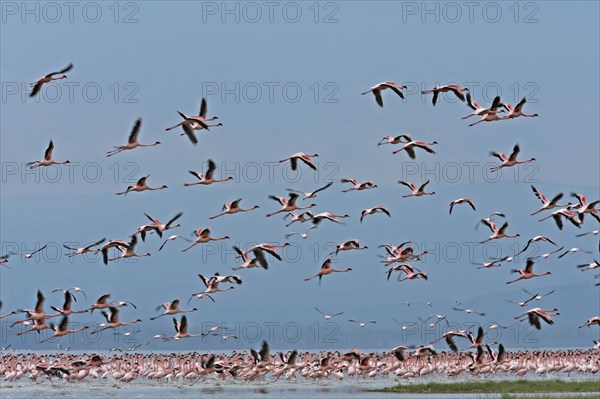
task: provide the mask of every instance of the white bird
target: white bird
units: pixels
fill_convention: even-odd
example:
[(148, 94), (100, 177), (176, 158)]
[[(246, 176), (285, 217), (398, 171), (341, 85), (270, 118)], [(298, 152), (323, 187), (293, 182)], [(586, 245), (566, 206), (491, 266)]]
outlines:
[(285, 234), (285, 238), (288, 239), (293, 236), (297, 235), (299, 236), (303, 239), (307, 239), (308, 237), (308, 232), (313, 229), (317, 228), (317, 226), (314, 226), (314, 225), (310, 227), (303, 233), (295, 232), (290, 232), (292, 233)]
[(349, 319), (348, 321), (352, 323), (357, 323), (359, 327), (359, 328), (363, 328), (368, 324), (374, 324), (377, 322), (373, 320), (369, 320), (365, 322), (361, 322), (357, 320), (353, 319)]
[(322, 314), (325, 320), (331, 320), (333, 317), (338, 316), (343, 314), (345, 312), (341, 312), (333, 314), (329, 314), (325, 313), (316, 307), (314, 309), (318, 312)]

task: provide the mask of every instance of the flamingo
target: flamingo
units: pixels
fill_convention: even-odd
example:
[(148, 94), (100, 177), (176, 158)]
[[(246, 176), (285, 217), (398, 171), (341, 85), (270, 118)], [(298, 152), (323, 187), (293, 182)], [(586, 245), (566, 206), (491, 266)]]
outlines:
[(595, 316), (587, 319), (586, 323), (578, 327), (579, 328), (588, 327), (588, 328), (592, 326), (592, 325), (596, 325), (600, 326), (600, 316)]
[(182, 126), (185, 135), (187, 135), (191, 142), (195, 145), (199, 142), (193, 130), (200, 130), (205, 129), (209, 132), (209, 127), (213, 127), (222, 126), (222, 123), (210, 125), (205, 122), (219, 119), (216, 115), (210, 118), (206, 118), (207, 110), (207, 103), (205, 98), (202, 98), (200, 110), (198, 116), (190, 117), (178, 111), (177, 111), (179, 115), (183, 118), (183, 121), (171, 127), (164, 129), (167, 131), (171, 130), (179, 126)]
[(471, 263), (475, 265), (479, 265), (480, 266), (476, 269), (490, 268), (495, 267), (500, 267), (502, 262), (506, 261), (510, 258), (508, 257), (502, 257), (504, 258), (497, 259), (490, 262), (479, 263), (471, 262)]
[(421, 141), (411, 141), (404, 144), (404, 146), (399, 149), (392, 152), (394, 155), (404, 150), (408, 154), (411, 159), (415, 159), (416, 155), (414, 149), (416, 147), (424, 150), (429, 153), (435, 154), (435, 151), (429, 147), (439, 143), (436, 141), (429, 142)]
[(351, 183), (355, 186), (354, 187), (342, 191), (342, 192), (359, 191), (365, 190), (368, 189), (376, 188), (378, 186), (372, 181), (368, 181), (363, 183), (359, 183), (357, 180), (353, 179), (341, 179), (340, 181), (343, 183)]
[[(61, 70), (57, 72), (53, 72), (46, 75), (37, 80), (36, 82), (30, 83), (30, 86), (33, 86), (33, 89), (29, 96), (33, 97), (38, 94), (44, 84), (48, 83), (55, 80), (59, 80), (67, 78), (65, 73), (70, 71), (73, 67), (73, 63), (71, 63)], [(61, 76), (54, 76), (59, 75)]]
[(543, 204), (541, 208), (531, 214), (531, 216), (536, 215), (536, 214), (545, 210), (552, 209), (558, 207), (568, 206), (572, 204), (570, 203), (563, 205), (559, 205), (558, 202), (563, 196), (563, 193), (560, 193), (550, 200), (542, 193), (537, 190), (535, 186), (531, 185), (531, 188), (535, 195)]
[(122, 327), (132, 325), (138, 323), (142, 321), (141, 319), (137, 319), (130, 322), (125, 323), (120, 321), (118, 316), (119, 314), (119, 309), (113, 306), (109, 306), (109, 312), (111, 313), (102, 312), (102, 315), (107, 319), (107, 323), (100, 324), (98, 328), (90, 333), (92, 334), (96, 334), (107, 329), (113, 329), (118, 327)]
[(600, 201), (596, 201), (589, 203), (584, 195), (577, 193), (572, 192), (570, 196), (577, 198), (579, 202), (579, 204), (573, 207), (577, 212), (579, 216), (580, 221), (583, 222), (583, 218), (586, 213), (591, 214), (596, 220), (600, 222), (600, 210), (595, 208), (596, 205), (600, 203)]
[(183, 253), (187, 251), (196, 245), (206, 243), (210, 241), (215, 241), (226, 240), (230, 238), (229, 236), (215, 237), (210, 237), (211, 229), (210, 227), (208, 228), (202, 228), (195, 230), (193, 234), (197, 237), (194, 240), (191, 245), (182, 250)]
[(330, 254), (330, 256), (333, 255), (337, 255), (340, 251), (359, 250), (364, 250), (369, 248), (366, 246), (360, 246), (360, 243), (358, 239), (353, 239), (337, 245), (335, 251)]
[(127, 246), (117, 246), (116, 248), (121, 251), (121, 255), (116, 258), (108, 259), (108, 261), (113, 261), (124, 258), (141, 257), (152, 256), (148, 253), (139, 254), (135, 252), (135, 247), (137, 244), (137, 236), (133, 234), (130, 241)]
[(296, 205), (296, 201), (299, 195), (295, 193), (289, 193), (289, 200), (283, 197), (271, 195), (268, 198), (276, 201), (280, 203), (281, 207), (278, 211), (267, 214), (266, 217), (270, 217), (280, 213), (284, 212), (288, 213), (292, 211), (299, 210), (308, 209), (317, 205), (315, 203), (304, 206), (300, 206)]
[(519, 305), (520, 307), (524, 307), (525, 306), (530, 302), (539, 298), (537, 297), (541, 298), (541, 296), (540, 295), (536, 293), (537, 294), (531, 294), (532, 296), (524, 301), (522, 302), (517, 302), (510, 300), (506, 299), (507, 302)]
[(384, 206), (381, 205), (373, 208), (369, 208), (365, 209), (361, 212), (360, 221), (362, 223), (365, 216), (370, 215), (377, 213), (383, 213), (385, 214), (389, 217), (391, 217), (391, 214), (388, 209)]
[(581, 248), (574, 247), (570, 249), (558, 256), (559, 259), (571, 253), (581, 252), (589, 254), (591, 254), (594, 252), (581, 249)]
[(73, 334), (87, 329), (90, 327), (89, 326), (85, 326), (75, 329), (68, 329), (68, 317), (65, 313), (58, 327), (51, 323), (49, 328), (55, 331), (53, 335), (39, 342), (43, 343), (49, 340), (57, 337), (61, 337), (69, 334)]
[(400, 144), (404, 144), (408, 143), (412, 141), (411, 135), (409, 133), (405, 133), (397, 136), (392, 136), (390, 135), (384, 136), (382, 140), (377, 144), (379, 146), (387, 144), (393, 144), (391, 145)]
[[(505, 111), (502, 110), (498, 110), (498, 107), (503, 104), (500, 101), (500, 97), (496, 96), (493, 101), (489, 109), (478, 110), (474, 113), (468, 116), (478, 115), (482, 118), (478, 121), (468, 125), (471, 127), (478, 124), (482, 122), (489, 122), (496, 121), (504, 119), (504, 118), (497, 115)], [(466, 119), (466, 117), (462, 119)]]
[(495, 97), (490, 108), (486, 108), (482, 107), (477, 103), (471, 99), (470, 93), (467, 92), (466, 97), (467, 104), (470, 108), (474, 110), (474, 112), (462, 118), (463, 119), (467, 119), (473, 116), (484, 116), (488, 114), (493, 114), (498, 113), (504, 111), (498, 111), (497, 108), (502, 105), (500, 102), (500, 97), (498, 96)]
[[(72, 310), (71, 307), (72, 302), (75, 297), (68, 289), (63, 291), (65, 299), (63, 304), (62, 309), (57, 308), (53, 306), (50, 307), (61, 315), (66, 316), (73, 314), (87, 313), (88, 309), (77, 311)], [(58, 291), (54, 290), (53, 292)]]
[(510, 284), (522, 280), (548, 275), (552, 274), (549, 271), (541, 274), (537, 274), (533, 272), (533, 267), (535, 263), (534, 259), (529, 259), (526, 261), (526, 265), (525, 269), (515, 269), (511, 270), (511, 273), (518, 273), (519, 277), (513, 280), (506, 282), (506, 284)]
[(490, 168), (491, 171), (494, 172), (506, 167), (511, 167), (515, 165), (528, 163), (536, 161), (536, 159), (532, 157), (527, 160), (523, 161), (519, 161), (516, 159), (520, 151), (520, 148), (518, 144), (516, 144), (513, 149), (513, 151), (508, 158), (504, 153), (496, 152), (491, 152), (490, 155), (499, 158), (502, 162), (502, 164), (498, 166)]
[(198, 310), (197, 308), (187, 309), (179, 309), (180, 297), (170, 302), (164, 303), (157, 307), (156, 311), (161, 310), (159, 309), (164, 308), (164, 312), (156, 316), (150, 318), (150, 320), (155, 320), (163, 316), (168, 315), (172, 315), (180, 313), (186, 313), (193, 312)]
[(523, 249), (518, 253), (514, 256), (516, 256), (526, 251), (532, 243), (541, 241), (550, 243), (551, 244), (555, 246), (557, 246), (557, 244), (549, 238), (544, 236), (534, 236), (533, 238), (529, 239), (527, 243)]
[(503, 118), (506, 119), (513, 119), (519, 117), (536, 117), (540, 116), (536, 113), (532, 114), (526, 114), (521, 111), (523, 107), (526, 102), (526, 98), (524, 96), (521, 101), (513, 108), (512, 104), (504, 103), (502, 104), (506, 109), (509, 113)]
[(105, 265), (107, 265), (109, 261), (108, 252), (110, 248), (116, 248), (119, 250), (127, 249), (131, 246), (130, 245), (129, 243), (123, 240), (109, 240), (109, 242), (103, 245), (100, 249), (102, 253), (103, 257), (103, 261)]
[(235, 246), (233, 246), (233, 248), (243, 260), (244, 262), (243, 264), (237, 267), (232, 268), (232, 270), (236, 270), (254, 268), (260, 266), (266, 268), (264, 269), (268, 268), (261, 265), (263, 264), (259, 264), (258, 259), (256, 257), (252, 259), (249, 257), (248, 253), (243, 251), (239, 248)]
[(190, 334), (188, 331), (188, 323), (186, 315), (182, 315), (179, 324), (176, 319), (177, 318), (173, 318), (173, 321), (176, 332), (176, 335), (169, 337), (163, 337), (163, 341), (185, 339), (183, 338), (199, 337), (203, 337), (209, 335), (215, 331), (220, 327), (212, 328), (206, 333)]
[(107, 239), (104, 238), (96, 242), (81, 248), (73, 247), (63, 244), (63, 247), (69, 250), (74, 251), (65, 255), (72, 257), (76, 256), (77, 255), (84, 254), (89, 252), (94, 254), (98, 253), (101, 249), (92, 249), (92, 248), (101, 244)]
[(48, 244), (46, 244), (44, 245), (38, 249), (30, 253), (21, 254), (24, 256), (24, 258), (29, 259), (33, 258), (34, 255), (42, 251), (46, 248)]
[(403, 195), (403, 198), (406, 198), (414, 196), (417, 197), (425, 195), (433, 195), (436, 193), (434, 192), (426, 192), (424, 191), (426, 186), (428, 185), (430, 181), (428, 180), (419, 187), (417, 188), (414, 184), (400, 180), (398, 183), (408, 187), (412, 190), (412, 193), (408, 195)]
[(137, 181), (135, 185), (132, 185), (128, 186), (126, 190), (122, 192), (116, 193), (116, 195), (126, 195), (131, 191), (135, 192), (150, 191), (160, 190), (168, 188), (166, 184), (160, 187), (149, 187), (146, 183), (147, 178), (151, 175), (148, 175), (141, 178)]
[(454, 93), (458, 99), (464, 102), (465, 98), (463, 92), (467, 92), (470, 90), (466, 87), (461, 87), (457, 85), (447, 84), (448, 85), (436, 86), (430, 90), (421, 91), (421, 94), (426, 94), (433, 93), (432, 103), (434, 107), (436, 105), (439, 93), (451, 92), (450, 91)]
[(456, 205), (465, 203), (469, 204), (471, 208), (475, 211), (476, 209), (473, 201), (469, 198), (459, 198), (459, 199), (452, 201), (449, 205), (449, 215), (451, 215), (453, 208)]
[(383, 107), (383, 101), (382, 97), (381, 92), (386, 89), (390, 89), (396, 93), (404, 101), (405, 97), (401, 90), (407, 89), (407, 87), (403, 85), (399, 85), (395, 83), (390, 81), (385, 82), (379, 83), (369, 89), (369, 90), (360, 94), (364, 95), (370, 93), (374, 94), (377, 104), (381, 107)]
[(515, 238), (520, 236), (520, 234), (509, 235), (505, 233), (506, 230), (508, 226), (508, 222), (505, 222), (498, 230), (497, 226), (493, 223), (487, 224), (490, 228), (492, 232), (491, 236), (485, 240), (481, 241), (480, 244), (483, 244), (489, 241), (502, 238)]
[(123, 151), (130, 150), (140, 147), (150, 147), (155, 146), (161, 144), (158, 140), (152, 144), (141, 144), (137, 141), (141, 126), (142, 121), (139, 117), (135, 122), (131, 132), (129, 136), (128, 143), (122, 146), (115, 146), (113, 150), (107, 152), (106, 155), (108, 157), (115, 155)]
[(303, 162), (313, 170), (317, 170), (317, 169), (313, 162), (312, 158), (319, 157), (317, 153), (310, 155), (303, 152), (293, 153), (290, 157), (278, 161), (279, 163), (283, 163), (289, 160), (291, 164), (291, 169), (295, 171), (297, 168), (297, 164), (298, 160)]
[(150, 224), (140, 227), (138, 230), (143, 241), (145, 240), (146, 231), (150, 231), (153, 230), (157, 233), (159, 237), (162, 237), (162, 233), (165, 231), (180, 227), (180, 224), (174, 224), (174, 222), (180, 218), (183, 213), (179, 212), (174, 216), (165, 224), (161, 222), (157, 219), (145, 213), (144, 214), (151, 222)]
[(229, 176), (223, 179), (214, 179), (214, 173), (217, 169), (216, 163), (212, 159), (208, 159), (208, 168), (205, 175), (191, 170), (188, 172), (199, 180), (193, 183), (184, 183), (184, 186), (187, 187), (195, 185), (209, 185), (215, 183), (219, 183), (228, 181), (233, 180), (233, 176)]
[(267, 269), (268, 265), (265, 254), (265, 252), (271, 255), (281, 262), (282, 258), (277, 252), (276, 248), (282, 248), (286, 247), (290, 245), (289, 243), (284, 243), (280, 245), (275, 245), (266, 243), (262, 243), (254, 246), (249, 249), (246, 253), (253, 253), (258, 260), (258, 261), (263, 268)]
[(343, 223), (336, 219), (348, 218), (350, 216), (346, 214), (340, 215), (333, 214), (329, 212), (323, 212), (313, 216), (312, 217), (311, 219), (313, 224), (317, 225), (324, 220), (328, 220), (335, 223), (343, 224)]
[(539, 222), (543, 221), (552, 217), (554, 220), (558, 228), (561, 230), (563, 229), (562, 217), (569, 221), (578, 228), (581, 228), (581, 221), (575, 217), (575, 214), (571, 211), (567, 209), (560, 209), (553, 212), (549, 215), (539, 220)]
[(552, 325), (554, 322), (551, 317), (554, 316), (560, 315), (557, 309), (546, 310), (539, 308), (530, 309), (521, 315), (515, 317), (516, 320), (522, 321), (525, 316), (529, 319), (529, 323), (540, 331), (541, 327), (540, 319), (544, 320), (547, 324)]
[(305, 278), (304, 281), (309, 281), (313, 279), (318, 277), (319, 281), (319, 286), (321, 285), (321, 281), (322, 277), (333, 273), (342, 273), (352, 271), (352, 269), (351, 268), (341, 269), (336, 269), (331, 266), (331, 258), (327, 258), (323, 263), (319, 272), (315, 275), (311, 277)]
[(322, 191), (328, 188), (332, 185), (333, 185), (333, 182), (329, 182), (324, 186), (312, 192), (304, 192), (292, 189), (287, 189), (287, 191), (300, 194), (303, 194), (304, 196), (303, 200), (309, 199), (316, 198), (318, 192)]
[(43, 167), (54, 165), (69, 164), (71, 161), (67, 160), (60, 162), (54, 161), (52, 158), (52, 154), (54, 147), (53, 141), (51, 139), (44, 155), (44, 159), (40, 160), (36, 160), (32, 162), (28, 162), (26, 165), (30, 167), (30, 169), (34, 169), (38, 167), (45, 166)]
[(220, 281), (216, 279), (212, 278), (208, 279), (201, 274), (197, 274), (202, 281), (206, 288), (205, 291), (200, 292), (192, 294), (190, 300), (194, 297), (199, 297), (203, 295), (211, 294), (215, 293), (228, 291), (234, 289), (234, 287), (230, 286), (224, 289), (219, 288)]
[(475, 230), (479, 230), (478, 229), (479, 224), (484, 224), (488, 226), (488, 227), (492, 224), (496, 225), (492, 222), (494, 221), (494, 216), (499, 216), (505, 218), (505, 214), (498, 212), (493, 212), (489, 217), (480, 219), (475, 226)]
[[(393, 267), (386, 271), (387, 275), (387, 280), (389, 281), (391, 274), (395, 271), (399, 271), (400, 273), (398, 277), (399, 282), (407, 280), (421, 279), (428, 280), (427, 272), (423, 272), (412, 266), (408, 264), (404, 263), (405, 264), (400, 264)], [(402, 273), (406, 273), (406, 277), (402, 278), (401, 279)]]
[(247, 212), (259, 208), (259, 206), (255, 205), (249, 208), (242, 208), (239, 206), (242, 199), (243, 198), (239, 198), (233, 201), (225, 203), (222, 208), (222, 212), (216, 215), (210, 217), (208, 218), (212, 220), (227, 214), (235, 214), (241, 212)]

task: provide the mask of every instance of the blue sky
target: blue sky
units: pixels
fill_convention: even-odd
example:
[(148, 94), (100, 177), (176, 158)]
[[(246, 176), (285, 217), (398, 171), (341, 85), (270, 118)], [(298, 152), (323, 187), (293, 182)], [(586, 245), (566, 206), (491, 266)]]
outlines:
[[(305, 240), (290, 239), (295, 244), (268, 270), (241, 271), (244, 284), (216, 297), (217, 303), (197, 303), (200, 311), (189, 316), (192, 327), (208, 321), (234, 323), (297, 322), (307, 338), (314, 322), (323, 322), (313, 306), (332, 312), (345, 311), (337, 321), (339, 343), (323, 342), (323, 336), (295, 343), (278, 340), (280, 346), (385, 348), (402, 342), (401, 330), (391, 318), (412, 323), (433, 313), (446, 314), (451, 321), (511, 325), (522, 309), (503, 299), (525, 300), (522, 288), (541, 293), (556, 289), (556, 293), (533, 305), (561, 310), (555, 326), (544, 326), (531, 343), (523, 331), (507, 347), (588, 346), (598, 331), (575, 328), (599, 312), (600, 295), (590, 272), (580, 273), (574, 265), (592, 261), (598, 255), (577, 254), (540, 261), (536, 269), (553, 275), (508, 286), (510, 263), (494, 270), (477, 270), (469, 263), (520, 249), (533, 235), (548, 235), (560, 245), (597, 251), (598, 237), (574, 238), (575, 234), (599, 228), (590, 217), (580, 231), (569, 225), (561, 232), (551, 222), (528, 216), (540, 206), (529, 187), (532, 183), (546, 194), (582, 192), (594, 201), (599, 195), (599, 4), (592, 2), (503, 3), (481, 2), (472, 12), (460, 3), (427, 3), (429, 14), (421, 2), (276, 2), (271, 19), (264, 3), (230, 3), (229, 15), (221, 2), (120, 2), (118, 12), (109, 4), (81, 3), (69, 18), (69, 10), (31, 2), (28, 14), (20, 2), (3, 2), (0, 46), (2, 94), (0, 128), (2, 169), (0, 238), (3, 253), (15, 247), (24, 252), (51, 242), (41, 257), (26, 261), (15, 255), (0, 273), (2, 311), (33, 306), (38, 287), (47, 295), (47, 305), (60, 305), (63, 299), (51, 289), (76, 285), (84, 288), (91, 300), (110, 290), (114, 299), (135, 301), (139, 310), (123, 309), (122, 320), (144, 318), (139, 336), (173, 332), (170, 320), (147, 321), (156, 305), (179, 296), (185, 299), (202, 288), (195, 274), (227, 273), (236, 263), (230, 250), (233, 243), (283, 242), (286, 231), (304, 231), (307, 224), (286, 229), (280, 217), (266, 219), (264, 215), (278, 208), (266, 195), (283, 195), (288, 187), (310, 191), (327, 181), (350, 177), (377, 182), (377, 190), (341, 194), (341, 183), (318, 195), (316, 212), (350, 213), (347, 225), (322, 225)], [(152, 236), (137, 249), (154, 255), (135, 262), (119, 262), (105, 266), (96, 259), (68, 259), (57, 252), (63, 242), (89, 243), (103, 237), (122, 240), (146, 222), (143, 211), (165, 221), (181, 210), (184, 214), (176, 234), (186, 235), (196, 228), (212, 226), (214, 234), (232, 236), (223, 246), (208, 246), (181, 253), (183, 242), (173, 242), (157, 254), (161, 241)], [(485, 105), (497, 94), (512, 104), (527, 96), (525, 111), (539, 116), (468, 127), (461, 118), (471, 111), (448, 95), (435, 106), (418, 91), (445, 83), (468, 85), (475, 100)], [(411, 240), (431, 254), (418, 266), (429, 273), (430, 281), (386, 282), (376, 245)], [(209, 115), (218, 115), (224, 126), (202, 134), (197, 147), (167, 128), (180, 120), (176, 112), (196, 113), (202, 96), (207, 96)], [(321, 287), (302, 279), (316, 273), (332, 244), (358, 237), (370, 250), (342, 254), (336, 267), (353, 267), (352, 273), (325, 277)], [(384, 135), (410, 132), (415, 139), (438, 142), (435, 155), (418, 153), (415, 162), (377, 143)], [(475, 247), (489, 232), (473, 229), (477, 219), (497, 210), (508, 214), (509, 231), (522, 237)], [(210, 157), (235, 180), (224, 185), (182, 187), (192, 179), (187, 170), (201, 170)], [(509, 152), (519, 142), (522, 158), (536, 157), (537, 163), (494, 175), (487, 170), (495, 161), (489, 151)], [(75, 66), (66, 79), (47, 86), (36, 100), (25, 96), (26, 84), (71, 62)], [(406, 102), (385, 91), (383, 109), (361, 92), (386, 79), (408, 85)], [(276, 161), (299, 151), (320, 154), (318, 176), (302, 166), (298, 177)], [(105, 157), (112, 146), (124, 144), (137, 117), (142, 117), (141, 143), (161, 141), (161, 145)], [(55, 144), (54, 159), (72, 161), (72, 165), (30, 173), (22, 163), (41, 158), (50, 138)], [(407, 189), (396, 183), (400, 178), (418, 183), (430, 178), (434, 197), (404, 199)], [(261, 205), (257, 211), (208, 220), (225, 202), (241, 197), (243, 206)], [(147, 173), (151, 186), (169, 185), (168, 190), (115, 196), (133, 181)], [(359, 223), (360, 210), (382, 204), (389, 207), (393, 217), (374, 215)], [(448, 217), (448, 202), (461, 197), (473, 197), (478, 211), (459, 207)], [(488, 314), (482, 319), (450, 310), (456, 301)], [(376, 319), (378, 324), (359, 330), (346, 319)], [(79, 323), (100, 322), (101, 315), (72, 317)], [(44, 348), (29, 337), (20, 347)], [(100, 346), (115, 345), (112, 336), (101, 339)], [(3, 345), (13, 342), (3, 326)], [(215, 340), (212, 349), (233, 347)], [(409, 344), (426, 341), (408, 336)], [(547, 244), (537, 254), (554, 249)], [(185, 348), (185, 342), (166, 347)]]

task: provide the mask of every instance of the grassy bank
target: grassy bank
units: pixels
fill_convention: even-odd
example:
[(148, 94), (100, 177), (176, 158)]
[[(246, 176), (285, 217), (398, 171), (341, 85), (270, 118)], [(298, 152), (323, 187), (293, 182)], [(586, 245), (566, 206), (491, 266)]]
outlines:
[(551, 380), (522, 380), (500, 381), (472, 381), (466, 382), (444, 383), (404, 384), (378, 390), (376, 392), (411, 393), (499, 393), (503, 394), (522, 393), (535, 393), (582, 392), (600, 392), (600, 379), (591, 381), (573, 381)]

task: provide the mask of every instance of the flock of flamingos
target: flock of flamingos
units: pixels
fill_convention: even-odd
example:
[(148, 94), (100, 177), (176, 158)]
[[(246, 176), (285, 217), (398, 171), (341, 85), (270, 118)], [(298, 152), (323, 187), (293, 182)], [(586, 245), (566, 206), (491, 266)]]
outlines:
[[(49, 355), (11, 353), (5, 350), (0, 360), (0, 374), (6, 382), (26, 377), (34, 381), (57, 378), (72, 381), (106, 378), (127, 382), (138, 379), (195, 383), (199, 380), (213, 378), (242, 381), (290, 379), (302, 378), (313, 380), (385, 376), (391, 374), (405, 379), (433, 374), (456, 375), (486, 375), (500, 373), (522, 376), (526, 374), (571, 373), (595, 374), (600, 370), (599, 341), (587, 350), (506, 351), (500, 342), (486, 342), (486, 332), (480, 326), (477, 331), (448, 330), (435, 341), (423, 345), (400, 346), (384, 353), (338, 352), (301, 353), (296, 351), (272, 354), (267, 341), (251, 353), (209, 354), (193, 353), (153, 354), (135, 353), (136, 347), (125, 353), (111, 355), (58, 353)], [(119, 310), (125, 307), (138, 308), (130, 301), (112, 299), (110, 293), (103, 294), (88, 308), (72, 309), (79, 295), (87, 296), (80, 287), (54, 289), (65, 296), (62, 307), (51, 306), (53, 313), (45, 313), (43, 292), (38, 289), (35, 307), (12, 310), (0, 318), (15, 317), (13, 326), (22, 325), (19, 335), (53, 331), (43, 342), (87, 330), (92, 334), (138, 323), (143, 320), (120, 321)], [(198, 228), (191, 239), (178, 234), (166, 236), (165, 232), (181, 227), (177, 222), (183, 213), (178, 213), (165, 223), (147, 214), (148, 222), (124, 240), (99, 240), (83, 247), (66, 246), (71, 257), (89, 253), (101, 253), (105, 265), (116, 259), (147, 256), (151, 254), (135, 252), (139, 239), (144, 241), (151, 235), (162, 238), (161, 252), (170, 241), (187, 241), (184, 252), (211, 241), (228, 240), (229, 236), (215, 237), (210, 228)], [(329, 223), (340, 223), (351, 215), (311, 211), (316, 203), (299, 204), (304, 200), (313, 200), (337, 183), (330, 182), (309, 193), (290, 188), (287, 195), (269, 197), (277, 207), (265, 216), (283, 215), (290, 219), (286, 226), (308, 224), (309, 228), (302, 232), (290, 232), (285, 239), (295, 236), (306, 238), (311, 230)], [(562, 230), (566, 221), (580, 230), (584, 224), (600, 221), (599, 201), (589, 202), (583, 194), (572, 193), (573, 202), (561, 203), (563, 192), (548, 198), (533, 185), (532, 191), (542, 204), (532, 215), (547, 213), (540, 221), (552, 218), (557, 228)], [(488, 108), (473, 101), (467, 88), (449, 84), (421, 92), (432, 95), (434, 107), (441, 93), (452, 93), (473, 111), (462, 119), (478, 118), (471, 126), (484, 122), (504, 123), (510, 119), (539, 116), (524, 113), (525, 97), (515, 107), (496, 97)], [(428, 279), (428, 274), (416, 266), (426, 252), (416, 253), (412, 242), (381, 245), (388, 281), (394, 274), (398, 281)], [(237, 337), (222, 335), (217, 327), (191, 334), (186, 313), (193, 313), (197, 308), (183, 309), (178, 297), (159, 306), (153, 320), (172, 315), (174, 333), (157, 335), (150, 340), (170, 341), (210, 335), (220, 336), (224, 340)], [(505, 284), (550, 275), (549, 271), (537, 273), (533, 270), (537, 260), (543, 261), (555, 255), (560, 258), (576, 252), (593, 253), (579, 248), (564, 249), (547, 236), (535, 236), (528, 240), (521, 253), (534, 243), (554, 247), (549, 253), (527, 260), (523, 268), (510, 270), (517, 276)], [(242, 263), (232, 270), (267, 269), (270, 262), (282, 260), (280, 249), (289, 243), (278, 245), (263, 243), (245, 249), (234, 247)], [(194, 145), (198, 143), (198, 134), (220, 125), (216, 116), (207, 117), (207, 101), (203, 98), (198, 115), (189, 116), (179, 112), (181, 121), (165, 130), (181, 128), (182, 132)], [(198, 275), (203, 290), (190, 294), (190, 301), (203, 298), (214, 301), (214, 296), (242, 284), (242, 274), (215, 275), (209, 276)], [(386, 136), (377, 144), (395, 146), (394, 154), (401, 153), (412, 159), (424, 152), (434, 155), (436, 142), (416, 141), (407, 133), (396, 136)], [(345, 252), (367, 249), (356, 238), (340, 244), (323, 262), (316, 274), (305, 277), (306, 282), (317, 278), (319, 286), (323, 277), (352, 272), (351, 268), (335, 269), (331, 260)], [(478, 221), (490, 229), (490, 235), (480, 242), (518, 237), (520, 234), (509, 234), (505, 215), (498, 211)], [(527, 321), (537, 329), (553, 323), (558, 310), (532, 307), (514, 318)], [(208, 159), (206, 172), (189, 171), (192, 178), (185, 186), (226, 183), (233, 178), (217, 179), (215, 162)], [(138, 140), (143, 120), (137, 119), (126, 143), (107, 152), (108, 157), (142, 147), (158, 146), (160, 142), (142, 144)], [(406, 87), (392, 82), (382, 82), (361, 94), (372, 94), (377, 104), (383, 108), (383, 95), (386, 91), (403, 99)], [(492, 152), (499, 162), (493, 171), (534, 161), (534, 157), (519, 160), (521, 148), (514, 144), (511, 154)], [(85, 325), (77, 329), (69, 329), (69, 316), (95, 311), (104, 321), (96, 327)], [(297, 152), (278, 162), (289, 162), (293, 170), (306, 167), (316, 169), (313, 159), (317, 154)], [(220, 212), (209, 219), (257, 210), (258, 205), (243, 207), (239, 198), (224, 204)], [(338, 184), (343, 185), (343, 193), (376, 189), (376, 182), (342, 178)], [(64, 78), (74, 65), (70, 64), (63, 70), (46, 75), (32, 84), (31, 96), (36, 96), (46, 83)], [(149, 175), (116, 194), (125, 196), (140, 192), (167, 189), (166, 185), (148, 186)], [(53, 159), (54, 144), (51, 140), (43, 158), (29, 163), (30, 169), (70, 163)], [(409, 190), (404, 197), (435, 195), (427, 190), (428, 182), (398, 182)], [(382, 205), (364, 209), (359, 216), (360, 221), (381, 214), (391, 217), (390, 211)], [(458, 198), (449, 204), (450, 218), (459, 205), (476, 211), (476, 204), (471, 198)], [(513, 303), (524, 309), (554, 291), (543, 294), (529, 292), (527, 298)], [(514, 255), (478, 264), (478, 268), (494, 268), (513, 261)], [(0, 265), (9, 267), (11, 255), (19, 255), (29, 259), (44, 248), (31, 253), (3, 255)], [(600, 316), (592, 316), (578, 328), (600, 327)], [(425, 322), (431, 325), (448, 322), (446, 316), (433, 314)], [(596, 260), (577, 266), (582, 272), (600, 268), (600, 263)], [(579, 231), (577, 236), (598, 235), (599, 230)], [(316, 309), (327, 321), (343, 313), (329, 314)], [(376, 322), (350, 320), (361, 328)], [(433, 347), (442, 340), (449, 349), (442, 351)], [(455, 307), (456, 311), (484, 315), (474, 310)], [(497, 324), (488, 328), (505, 328)], [(55, 324), (48, 319), (61, 320)], [(460, 351), (458, 343), (466, 347)]]

